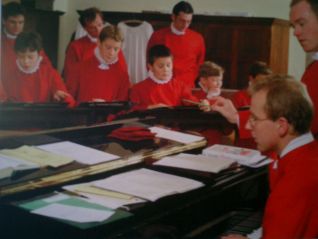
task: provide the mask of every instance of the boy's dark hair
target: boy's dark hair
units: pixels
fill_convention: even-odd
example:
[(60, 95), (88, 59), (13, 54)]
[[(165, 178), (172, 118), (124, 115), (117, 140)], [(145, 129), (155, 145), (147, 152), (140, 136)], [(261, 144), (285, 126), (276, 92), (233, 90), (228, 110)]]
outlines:
[(83, 27), (85, 27), (87, 23), (94, 21), (96, 18), (98, 14), (102, 19), (104, 21), (103, 17), (103, 13), (97, 8), (96, 7), (92, 7), (92, 8), (85, 9), (84, 11), (80, 13), (79, 21)]
[(261, 61), (256, 61), (250, 66), (249, 71), (249, 75), (253, 77), (254, 79), (257, 75), (261, 74), (264, 75), (268, 75), (272, 74), (272, 71), (266, 63)]
[(154, 61), (158, 58), (163, 57), (172, 57), (172, 54), (169, 48), (164, 45), (155, 45), (149, 49), (148, 59), (148, 63), (151, 65), (153, 65)]
[(16, 39), (15, 45), (14, 48), (16, 52), (26, 52), (27, 50), (32, 51), (37, 51), (39, 52), (42, 48), (42, 42), (41, 37), (38, 33), (34, 32), (21, 32)]
[(192, 5), (189, 3), (185, 1), (180, 1), (180, 2), (176, 4), (173, 8), (173, 9), (172, 13), (177, 16), (181, 12), (183, 12), (187, 14), (193, 14), (194, 11)]
[(20, 4), (17, 2), (10, 2), (4, 5), (3, 6), (2, 15), (4, 20), (7, 20), (9, 17), (14, 16), (23, 15), (24, 17), (26, 13), (24, 7)]
[(300, 2), (304, 1), (308, 3), (311, 6), (312, 10), (315, 14), (318, 19), (318, 1), (316, 0), (291, 0), (290, 7), (292, 7)]

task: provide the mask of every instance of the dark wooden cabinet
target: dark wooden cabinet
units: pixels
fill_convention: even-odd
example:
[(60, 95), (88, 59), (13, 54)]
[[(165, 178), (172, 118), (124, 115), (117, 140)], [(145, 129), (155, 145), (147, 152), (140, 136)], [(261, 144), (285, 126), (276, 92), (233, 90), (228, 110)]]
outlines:
[(26, 18), (25, 25), (25, 31), (37, 31), (41, 35), (43, 43), (43, 47), (45, 52), (50, 59), (54, 67), (57, 67), (58, 52), (59, 30), (59, 19), (63, 12), (57, 11), (38, 10), (38, 9), (27, 8)]
[[(225, 68), (224, 83), (224, 87), (238, 89), (246, 87), (248, 80), (248, 71), (249, 67), (254, 61), (259, 60), (267, 62), (275, 73), (286, 74), (288, 67), (289, 29), (289, 22), (285, 20), (270, 18), (242, 17), (228, 17), (214, 16), (194, 15), (191, 28), (201, 33), (205, 39), (206, 47), (206, 60), (211, 60), (221, 65)], [(155, 30), (170, 25), (171, 21), (171, 15), (152, 12), (135, 13), (117, 12), (104, 12), (105, 21), (115, 24), (123, 20), (134, 19), (145, 20), (152, 24)]]

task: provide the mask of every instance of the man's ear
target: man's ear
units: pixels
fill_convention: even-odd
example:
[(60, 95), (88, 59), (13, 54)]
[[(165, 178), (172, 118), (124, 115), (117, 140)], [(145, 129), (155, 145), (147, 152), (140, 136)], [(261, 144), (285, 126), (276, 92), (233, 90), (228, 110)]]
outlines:
[(292, 128), (288, 121), (285, 117), (281, 117), (277, 120), (276, 121), (276, 125), (278, 132), (278, 133), (280, 136), (284, 136), (289, 133)]

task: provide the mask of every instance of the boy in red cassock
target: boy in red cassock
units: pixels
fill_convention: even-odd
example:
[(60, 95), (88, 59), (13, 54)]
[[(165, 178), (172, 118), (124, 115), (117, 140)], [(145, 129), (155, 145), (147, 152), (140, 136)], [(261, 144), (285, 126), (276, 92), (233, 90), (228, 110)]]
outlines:
[(149, 71), (149, 77), (133, 86), (131, 92), (130, 98), (132, 103), (135, 104), (135, 109), (148, 109), (160, 107), (164, 107), (186, 105), (190, 102), (199, 103), (198, 99), (192, 95), (190, 88), (173, 76), (173, 58), (169, 48), (164, 45), (154, 45), (149, 51), (148, 65)]
[(43, 58), (40, 54), (42, 48), (41, 39), (37, 33), (31, 32), (27, 33), (20, 33), (16, 40), (15, 47), (16, 57), (17, 55), (16, 63), (3, 80), (3, 85), (9, 102), (17, 102), (42, 103), (55, 101), (58, 102), (67, 102), (71, 107), (75, 103), (72, 97), (67, 91), (62, 79), (56, 70), (52, 66), (51, 64), (43, 60)]
[(104, 27), (99, 36), (97, 46), (94, 50), (94, 54), (86, 60), (80, 62), (78, 69), (71, 72), (70, 77), (66, 83), (69, 91), (78, 103), (94, 101), (124, 101), (128, 100), (128, 92), (130, 85), (127, 69), (123, 69), (118, 55), (120, 51), (123, 39), (120, 29), (116, 26), (109, 25)]

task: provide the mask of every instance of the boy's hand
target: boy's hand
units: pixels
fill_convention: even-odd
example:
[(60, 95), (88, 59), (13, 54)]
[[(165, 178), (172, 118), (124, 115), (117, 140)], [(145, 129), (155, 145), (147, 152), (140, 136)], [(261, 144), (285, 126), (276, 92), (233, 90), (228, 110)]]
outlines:
[(211, 111), (211, 107), (209, 101), (206, 99), (203, 100), (202, 99), (198, 105), (200, 110), (204, 111), (205, 112)]
[(53, 97), (55, 101), (61, 102), (65, 100), (64, 99), (67, 97), (70, 97), (70, 94), (60, 90), (56, 91), (56, 92)]

